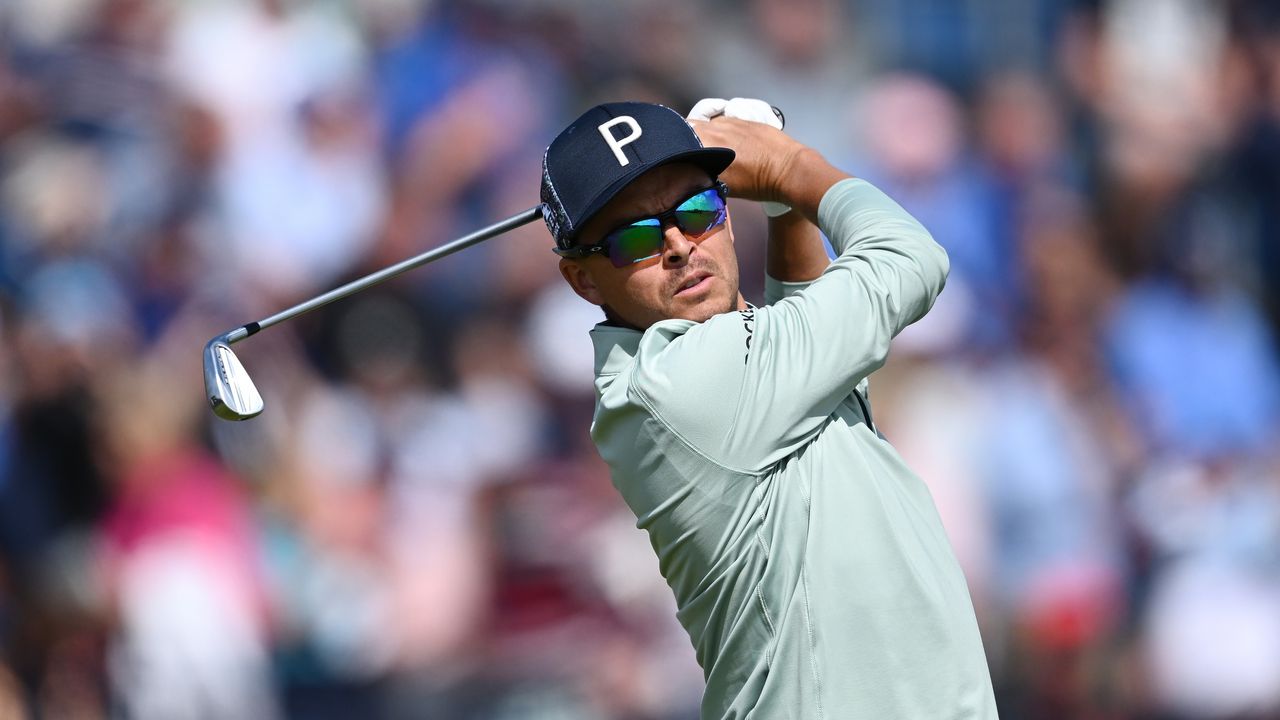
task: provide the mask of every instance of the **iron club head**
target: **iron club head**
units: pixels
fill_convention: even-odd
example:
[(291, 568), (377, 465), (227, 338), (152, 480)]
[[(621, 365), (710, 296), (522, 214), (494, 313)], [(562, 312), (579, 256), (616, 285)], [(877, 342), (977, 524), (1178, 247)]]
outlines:
[(206, 392), (214, 413), (221, 418), (231, 420), (245, 420), (260, 414), (264, 408), (263, 400), (254, 383), (224, 338), (220, 336), (209, 341), (204, 350), (203, 366)]

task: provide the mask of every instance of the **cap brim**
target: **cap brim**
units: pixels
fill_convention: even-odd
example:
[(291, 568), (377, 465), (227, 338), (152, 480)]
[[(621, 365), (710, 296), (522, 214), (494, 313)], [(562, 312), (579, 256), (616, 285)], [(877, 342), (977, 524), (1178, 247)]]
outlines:
[(667, 157), (637, 165), (634, 169), (604, 188), (592, 199), (576, 221), (573, 235), (574, 239), (583, 226), (612, 199), (634, 180), (645, 173), (658, 167), (678, 162), (690, 163), (704, 170), (714, 179), (730, 165), (737, 155), (732, 149), (720, 147), (706, 147), (678, 152)]

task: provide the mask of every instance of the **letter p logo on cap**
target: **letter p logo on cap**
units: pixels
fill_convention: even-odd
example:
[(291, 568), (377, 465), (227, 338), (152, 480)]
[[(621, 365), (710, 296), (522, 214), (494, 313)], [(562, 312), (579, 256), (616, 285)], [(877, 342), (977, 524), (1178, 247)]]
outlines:
[(690, 163), (704, 170), (709, 177), (716, 178), (734, 159), (733, 149), (720, 147), (704, 147), (693, 129), (680, 114), (664, 106), (635, 102), (619, 102), (598, 105), (584, 112), (549, 144), (543, 156), (541, 193), (545, 221), (560, 250), (573, 247), (582, 226), (631, 182), (653, 168), (672, 162)]
[[(622, 148), (638, 139), (642, 134), (642, 128), (632, 116), (620, 116), (598, 126), (599, 131), (614, 154), (620, 165), (624, 167), (629, 164), (629, 159), (622, 153)], [(622, 138), (615, 138), (611, 129), (620, 124), (628, 125), (631, 130), (630, 134)]]

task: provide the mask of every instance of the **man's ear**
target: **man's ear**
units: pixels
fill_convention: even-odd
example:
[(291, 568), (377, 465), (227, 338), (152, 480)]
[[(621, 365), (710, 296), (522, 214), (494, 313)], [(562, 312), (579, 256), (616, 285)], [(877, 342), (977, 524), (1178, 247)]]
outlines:
[(565, 280), (579, 296), (591, 303), (598, 306), (604, 306), (604, 299), (589, 272), (582, 262), (569, 258), (560, 258), (559, 263), (559, 268)]

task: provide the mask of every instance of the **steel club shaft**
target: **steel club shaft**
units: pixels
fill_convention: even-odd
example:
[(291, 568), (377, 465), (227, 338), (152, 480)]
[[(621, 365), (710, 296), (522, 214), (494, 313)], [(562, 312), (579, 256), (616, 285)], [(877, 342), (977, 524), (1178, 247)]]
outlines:
[(263, 408), (263, 402), (251, 379), (231, 350), (229, 346), (275, 324), (288, 320), (395, 277), (403, 273), (529, 223), (541, 217), (541, 206), (538, 205), (448, 243), (374, 272), (265, 318), (233, 329), (210, 340), (204, 350), (204, 371), (206, 394), (215, 413), (224, 419), (243, 420), (259, 414)]

